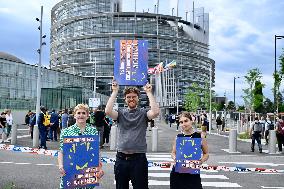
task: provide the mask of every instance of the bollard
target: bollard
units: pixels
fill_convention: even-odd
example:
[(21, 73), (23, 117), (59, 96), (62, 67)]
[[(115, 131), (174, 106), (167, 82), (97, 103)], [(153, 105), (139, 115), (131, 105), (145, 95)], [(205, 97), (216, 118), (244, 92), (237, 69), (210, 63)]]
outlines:
[(14, 145), (17, 143), (17, 124), (12, 124), (11, 139), (11, 144)]
[(237, 130), (235, 129), (230, 129), (229, 138), (229, 153), (232, 153), (237, 152)]
[(111, 129), (111, 135), (110, 146), (110, 150), (116, 150), (117, 144), (117, 126), (112, 126)]
[(34, 125), (33, 132), (33, 147), (37, 148), (39, 145), (39, 132), (38, 125)]
[(274, 130), (269, 130), (269, 149), (268, 147), (269, 154), (276, 154), (276, 131)]
[(157, 152), (158, 148), (157, 150), (158, 146), (158, 128), (157, 127), (153, 127), (152, 130), (152, 150), (153, 152)]

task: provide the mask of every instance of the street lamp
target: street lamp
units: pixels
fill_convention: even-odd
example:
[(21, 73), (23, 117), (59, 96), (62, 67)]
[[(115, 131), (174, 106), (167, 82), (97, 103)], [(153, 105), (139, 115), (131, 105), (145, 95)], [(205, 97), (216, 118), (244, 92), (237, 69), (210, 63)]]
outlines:
[(38, 50), (37, 48), (37, 51), (39, 55), (39, 59), (37, 71), (38, 71), (37, 84), (37, 93), (36, 110), (36, 124), (34, 125), (33, 134), (33, 147), (38, 147), (39, 143), (39, 132), (37, 122), (38, 124), (38, 119), (40, 112), (40, 107), (41, 89), (41, 64), (42, 46), (47, 44), (41, 40), (44, 38), (46, 38), (46, 35), (42, 35), (42, 24), (43, 10), (43, 6), (41, 6), (41, 15), (40, 19), (38, 18), (36, 18), (36, 21), (40, 22), (40, 26), (38, 28), (40, 32), (40, 46)]
[[(274, 41), (275, 43), (275, 47), (274, 51), (275, 49), (274, 56), (275, 54), (274, 58), (275, 60), (274, 71), (274, 76), (275, 77), (277, 70), (276, 67), (276, 43), (277, 39), (283, 39), (284, 37), (284, 36), (275, 35)], [(275, 112), (278, 113), (278, 104), (277, 106), (278, 99), (276, 97), (276, 85), (274, 84), (274, 103)], [(274, 78), (274, 83), (277, 82), (275, 80), (275, 78)]]
[(235, 97), (235, 81), (237, 78), (241, 78), (239, 77), (234, 77), (234, 105), (236, 108)]

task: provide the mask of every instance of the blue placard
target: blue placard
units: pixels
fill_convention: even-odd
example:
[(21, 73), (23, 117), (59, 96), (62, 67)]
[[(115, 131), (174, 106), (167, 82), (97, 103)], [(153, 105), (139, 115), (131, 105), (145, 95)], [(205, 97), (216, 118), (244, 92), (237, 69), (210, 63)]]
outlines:
[(114, 70), (114, 78), (118, 83), (119, 85), (134, 86), (143, 86), (147, 83), (148, 61), (148, 42), (144, 40), (115, 40), (115, 47)]
[(83, 135), (81, 136), (68, 136), (63, 138), (63, 166), (66, 174), (63, 178), (63, 184), (64, 188), (69, 189), (87, 187), (94, 187), (99, 185), (99, 180), (97, 177), (99, 162), (99, 135)]
[(175, 172), (184, 173), (196, 174), (200, 174), (200, 168), (199, 161), (201, 158), (201, 152), (202, 154), (201, 145), (201, 138), (180, 137), (179, 137), (177, 137), (176, 142), (176, 161)]

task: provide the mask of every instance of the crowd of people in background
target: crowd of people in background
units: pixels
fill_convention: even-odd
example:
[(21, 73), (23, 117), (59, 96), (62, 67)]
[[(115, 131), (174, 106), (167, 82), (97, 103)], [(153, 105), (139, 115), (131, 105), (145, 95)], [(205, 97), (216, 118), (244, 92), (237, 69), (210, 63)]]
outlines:
[[(62, 130), (71, 126), (76, 123), (76, 119), (74, 118), (74, 114), (73, 109), (65, 109), (57, 111), (55, 109), (49, 110), (43, 106), (40, 107), (40, 113), (37, 121), (36, 118), (36, 113), (29, 110), (25, 116), (25, 125), (29, 126), (30, 136), (33, 140), (33, 133), (34, 125), (36, 125), (36, 120), (39, 129), (40, 144), (38, 148), (47, 149), (46, 142), (47, 141), (57, 142), (59, 138), (60, 134)], [(100, 141), (100, 148), (104, 148), (104, 145), (109, 147), (109, 141), (110, 129), (113, 124), (113, 120), (104, 114), (104, 106), (100, 106), (90, 110), (90, 115), (86, 123), (94, 127), (99, 131), (101, 140)], [(4, 123), (8, 126), (11, 122), (11, 114), (8, 114), (8, 116), (5, 114), (8, 119), (7, 123)], [(5, 133), (6, 133), (7, 137), (9, 136), (8, 131), (11, 130), (6, 129)], [(0, 120), (1, 122), (1, 117)]]
[(13, 123), (13, 118), (12, 114), (11, 109), (5, 109), (2, 113), (1, 111), (0, 120), (0, 127), (1, 143), (11, 142), (8, 139), (9, 135), (10, 136)]

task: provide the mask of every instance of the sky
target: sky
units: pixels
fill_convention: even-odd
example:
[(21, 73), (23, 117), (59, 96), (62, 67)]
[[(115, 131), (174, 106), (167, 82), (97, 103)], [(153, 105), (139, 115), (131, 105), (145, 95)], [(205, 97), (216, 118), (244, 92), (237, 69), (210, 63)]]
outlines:
[[(236, 102), (239, 106), (244, 104), (241, 96), (243, 95), (242, 89), (249, 87), (244, 78), (249, 69), (258, 68), (262, 75), (261, 81), (266, 85), (263, 90), (264, 96), (270, 98), (273, 102), (273, 93), (272, 93), (274, 65), (274, 36), (279, 35), (284, 36), (284, 0), (278, 0), (197, 0), (194, 1), (195, 7), (204, 7), (205, 12), (209, 13), (209, 57), (215, 60), (215, 85), (214, 89), (218, 96), (224, 96), (233, 101), (233, 85), (234, 77), (240, 77), (236, 79)], [(36, 64), (38, 61), (38, 54), (36, 51), (39, 47), (39, 30), (37, 29), (39, 25), (35, 18), (40, 18), (40, 7), (44, 6), (43, 17), (43, 34), (47, 35), (45, 41), (48, 45), (43, 47), (42, 62), (45, 66), (49, 65), (49, 47), (51, 8), (61, 0), (0, 0), (0, 51), (14, 55), (29, 64)], [(159, 0), (160, 5), (158, 13), (172, 15), (172, 7), (176, 16), (177, 4), (177, 0)], [(154, 12), (154, 7), (158, 0), (137, 0), (137, 12), (141, 12), (145, 11)], [(192, 11), (193, 0), (179, 0), (178, 15), (185, 19), (185, 11)], [(134, 11), (135, 4), (133, 0), (123, 0), (122, 11)], [(276, 49), (277, 57), (283, 53), (284, 43), (284, 39), (279, 39), (276, 43)]]

